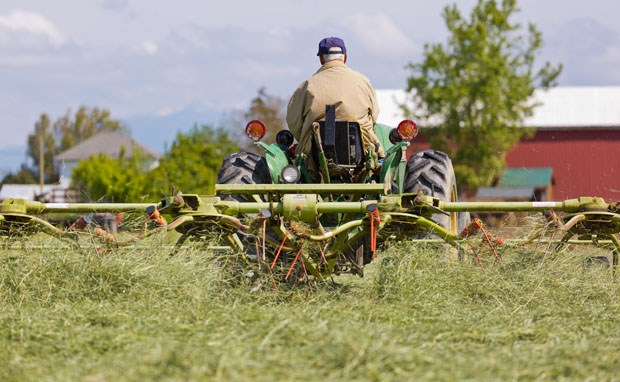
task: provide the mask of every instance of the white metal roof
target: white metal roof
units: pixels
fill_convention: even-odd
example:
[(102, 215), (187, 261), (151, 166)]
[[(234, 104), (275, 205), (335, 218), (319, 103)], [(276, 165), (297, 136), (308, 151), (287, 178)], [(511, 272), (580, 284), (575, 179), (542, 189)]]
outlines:
[(10, 199), (8, 198), (23, 199), (33, 201), (37, 195), (46, 194), (60, 187), (57, 185), (44, 185), (42, 194), (41, 192), (41, 186), (34, 184), (4, 184), (0, 190), (0, 200)]
[(75, 146), (57, 155), (54, 160), (61, 161), (77, 161), (88, 158), (89, 156), (103, 153), (107, 154), (113, 158), (117, 158), (123, 148), (127, 157), (132, 157), (134, 148), (138, 148), (145, 154), (157, 159), (162, 155), (141, 145), (124, 133), (118, 132), (101, 132), (79, 143)]
[[(525, 121), (526, 125), (541, 128), (590, 128), (594, 127), (609, 128), (620, 128), (620, 87), (608, 87), (557, 87), (547, 90), (537, 89), (532, 100), (541, 104), (534, 111), (534, 115)], [(384, 89), (386, 90), (376, 90), (380, 109), (378, 122), (390, 126), (396, 126), (403, 118), (403, 113), (398, 105), (407, 101), (407, 93), (403, 90)]]
[(33, 201), (37, 195), (54, 193), (54, 191), (65, 190), (70, 186), (70, 179), (62, 178), (58, 184), (44, 184), (41, 193), (41, 186), (38, 184), (5, 184), (0, 187), (0, 201), (11, 198), (20, 199), (24, 199)]

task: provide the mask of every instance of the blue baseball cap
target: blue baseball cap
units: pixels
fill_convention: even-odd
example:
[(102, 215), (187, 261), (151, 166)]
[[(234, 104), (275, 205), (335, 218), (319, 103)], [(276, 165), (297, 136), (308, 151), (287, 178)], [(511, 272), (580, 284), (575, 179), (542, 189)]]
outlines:
[[(346, 48), (345, 44), (343, 40), (337, 37), (329, 37), (322, 39), (319, 43), (319, 47), (318, 51), (317, 56), (322, 55), (338, 53), (346, 54)], [(341, 48), (341, 52), (333, 52), (335, 51), (330, 52), (330, 48), (334, 48), (336, 47)]]

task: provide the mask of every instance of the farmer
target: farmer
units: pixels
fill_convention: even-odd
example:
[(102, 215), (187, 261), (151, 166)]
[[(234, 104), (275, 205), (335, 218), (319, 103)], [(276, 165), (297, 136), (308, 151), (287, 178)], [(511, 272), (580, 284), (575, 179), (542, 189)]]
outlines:
[(336, 37), (328, 37), (320, 41), (317, 55), (322, 65), (316, 73), (299, 85), (290, 99), (287, 110), (287, 122), (289, 129), (298, 142), (297, 153), (302, 153), (310, 154), (312, 145), (312, 123), (317, 121), (324, 120), (326, 105), (336, 104), (336, 119), (352, 122), (356, 122), (360, 125), (364, 147), (372, 146), (378, 148), (379, 157), (384, 157), (383, 149), (373, 130), (379, 111), (375, 92), (369, 80), (362, 74), (349, 68), (346, 64), (347, 58), (347, 51), (343, 40)]

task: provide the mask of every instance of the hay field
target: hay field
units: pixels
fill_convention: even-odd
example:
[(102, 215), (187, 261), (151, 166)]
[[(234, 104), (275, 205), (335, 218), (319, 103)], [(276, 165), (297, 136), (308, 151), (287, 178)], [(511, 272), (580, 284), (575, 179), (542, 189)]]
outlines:
[(189, 247), (172, 257), (158, 239), (99, 256), (92, 248), (79, 251), (45, 237), (26, 241), (12, 241), (0, 257), (0, 381), (142, 381), (146, 380), (273, 381), (537, 380), (620, 380), (619, 281), (606, 266), (583, 266), (583, 258), (593, 251), (587, 247), (572, 247), (541, 262), (527, 247), (506, 251), (502, 264), (482, 269), (469, 262), (450, 262), (443, 247), (405, 242), (379, 254), (379, 261), (367, 267), (365, 277), (339, 276), (333, 281), (289, 291), (276, 291), (267, 283), (250, 282), (219, 265), (212, 254)]

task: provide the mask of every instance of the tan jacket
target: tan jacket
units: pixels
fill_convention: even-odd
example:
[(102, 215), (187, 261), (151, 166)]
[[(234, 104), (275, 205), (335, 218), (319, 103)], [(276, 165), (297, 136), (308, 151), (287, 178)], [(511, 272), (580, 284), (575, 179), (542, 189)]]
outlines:
[[(312, 123), (316, 121), (325, 120), (325, 105), (336, 104), (336, 119), (360, 123), (364, 145), (379, 143), (373, 129), (379, 113), (379, 109), (375, 92), (369, 80), (362, 74), (349, 68), (346, 64), (339, 60), (327, 61), (312, 77), (299, 85), (289, 101), (287, 112), (287, 122), (289, 129), (298, 142), (297, 152), (311, 153)], [(381, 144), (379, 154), (384, 155)]]

